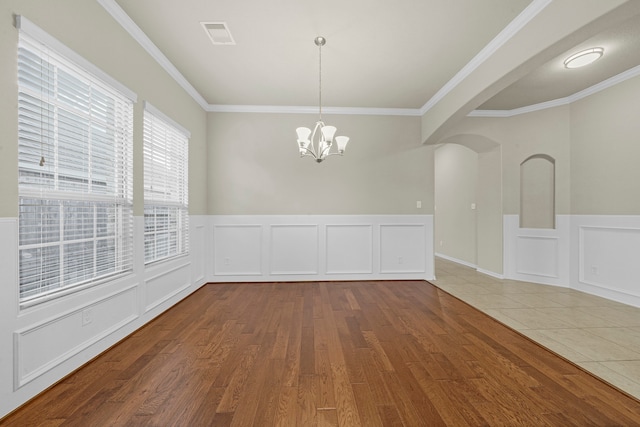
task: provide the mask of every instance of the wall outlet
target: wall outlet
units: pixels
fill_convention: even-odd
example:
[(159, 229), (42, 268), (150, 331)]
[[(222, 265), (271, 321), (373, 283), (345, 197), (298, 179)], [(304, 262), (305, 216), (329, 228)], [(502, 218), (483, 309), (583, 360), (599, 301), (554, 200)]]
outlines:
[(403, 264), (403, 257), (399, 256), (398, 259), (398, 264)]
[(421, 200), (420, 202), (419, 199), (416, 203), (416, 208), (420, 209), (422, 206)]
[(230, 258), (226, 257), (224, 259), (224, 264), (225, 266), (229, 266), (230, 264)]

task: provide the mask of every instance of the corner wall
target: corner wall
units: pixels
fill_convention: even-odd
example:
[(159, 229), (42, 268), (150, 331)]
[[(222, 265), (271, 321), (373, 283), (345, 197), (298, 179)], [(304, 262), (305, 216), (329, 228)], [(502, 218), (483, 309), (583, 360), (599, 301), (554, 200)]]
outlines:
[(572, 215), (571, 232), (571, 261), (572, 269), (571, 284), (573, 288), (640, 307), (640, 264), (637, 257), (640, 252), (640, 169), (637, 164), (640, 157), (640, 121), (637, 116), (640, 109), (640, 77), (635, 77), (583, 99), (571, 105), (571, 211)]
[(477, 209), (478, 154), (465, 146), (453, 143), (447, 143), (436, 148), (435, 157), (435, 192), (436, 208), (435, 219), (436, 223), (434, 244), (438, 255), (471, 266), (477, 266)]
[[(640, 171), (636, 164), (640, 156), (640, 122), (636, 119), (640, 107), (640, 77), (635, 77), (569, 105), (507, 118), (465, 118), (450, 134), (474, 134), (484, 136), (500, 143), (502, 148), (504, 257), (504, 273), (506, 278), (568, 287), (640, 307), (640, 289), (637, 256), (640, 252)], [(552, 230), (519, 228), (520, 163), (532, 154), (548, 154), (556, 160), (556, 228)]]

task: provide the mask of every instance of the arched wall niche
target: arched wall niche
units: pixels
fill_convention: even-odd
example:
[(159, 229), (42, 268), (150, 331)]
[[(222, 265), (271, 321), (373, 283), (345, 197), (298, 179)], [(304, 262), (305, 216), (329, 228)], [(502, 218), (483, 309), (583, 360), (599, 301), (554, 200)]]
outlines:
[(520, 228), (555, 229), (555, 159), (549, 155), (543, 154), (535, 154), (525, 159), (520, 165)]

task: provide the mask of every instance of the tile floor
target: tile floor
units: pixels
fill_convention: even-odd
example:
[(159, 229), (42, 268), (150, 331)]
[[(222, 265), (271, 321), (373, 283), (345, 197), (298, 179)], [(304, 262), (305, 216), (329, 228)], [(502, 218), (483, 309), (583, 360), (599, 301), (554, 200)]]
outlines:
[(436, 258), (435, 267), (437, 280), (432, 281), (436, 286), (468, 303), (617, 387), (622, 390), (640, 399), (640, 309), (570, 289), (510, 280), (500, 280), (478, 272), (471, 268), (440, 258)]

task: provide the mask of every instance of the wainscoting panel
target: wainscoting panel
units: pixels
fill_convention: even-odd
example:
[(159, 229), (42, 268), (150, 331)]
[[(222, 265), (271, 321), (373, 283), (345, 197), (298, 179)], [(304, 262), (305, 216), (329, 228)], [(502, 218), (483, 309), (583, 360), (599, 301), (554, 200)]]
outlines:
[(326, 227), (326, 246), (327, 274), (373, 274), (373, 226), (370, 224), (345, 225), (329, 224)]
[(517, 264), (517, 274), (535, 275), (553, 278), (558, 278), (558, 261), (559, 255), (558, 251), (559, 247), (558, 237), (528, 236), (518, 236), (517, 243), (517, 251), (518, 255)]
[(195, 284), (204, 284), (206, 277), (205, 261), (206, 247), (206, 219), (205, 221), (199, 222), (195, 224), (191, 223), (190, 246), (190, 251), (192, 255), (192, 275), (193, 273), (192, 282)]
[(133, 218), (134, 251), (133, 268), (131, 272), (74, 292), (23, 308), (19, 308), (18, 245), (18, 218), (0, 218), (0, 270), (3, 274), (0, 289), (0, 418), (16, 408), (133, 332), (198, 288), (208, 279), (210, 262), (210, 217), (190, 215), (191, 249), (188, 255), (148, 265), (144, 265), (144, 217), (139, 215)]
[[(221, 215), (211, 217), (212, 241), (209, 247), (213, 248), (213, 270), (209, 278), (211, 282), (352, 280), (401, 279), (417, 279), (428, 280), (434, 278), (433, 256), (433, 215), (253, 215), (241, 216)], [(244, 266), (234, 269), (234, 265)]]
[(270, 275), (317, 275), (319, 270), (319, 262), (318, 258), (319, 254), (318, 225), (313, 225), (277, 224), (270, 227), (270, 240), (271, 244), (270, 257)]
[(214, 271), (216, 275), (248, 276), (262, 274), (262, 225), (246, 224), (231, 225), (220, 224), (214, 226), (213, 230)]
[(398, 273), (426, 273), (426, 259), (424, 255), (427, 251), (426, 231), (424, 224), (382, 224), (380, 227), (380, 269), (381, 273), (389, 274)]
[[(19, 388), (50, 370), (129, 323), (137, 318), (137, 300), (136, 296), (137, 286), (135, 285), (81, 308), (66, 313), (14, 333), (15, 369), (15, 389)], [(48, 351), (41, 351), (44, 347)]]
[(520, 229), (518, 215), (504, 215), (504, 254), (505, 278), (568, 287), (634, 306), (640, 307), (640, 238), (640, 216), (624, 215), (556, 215), (556, 230)]
[(570, 283), (570, 265), (569, 261), (570, 233), (570, 217), (566, 215), (556, 215), (556, 229), (543, 229), (519, 228), (519, 215), (504, 215), (504, 278), (567, 287)]
[(578, 289), (629, 304), (640, 306), (640, 235), (640, 217), (634, 216), (576, 216), (574, 220), (573, 229), (575, 233), (574, 244), (575, 242), (574, 258), (578, 273), (573, 285)]
[(176, 296), (191, 286), (190, 279), (191, 276), (190, 271), (191, 263), (188, 257), (181, 257), (165, 264), (150, 267), (145, 273), (145, 288), (146, 302), (145, 313), (150, 311)]

